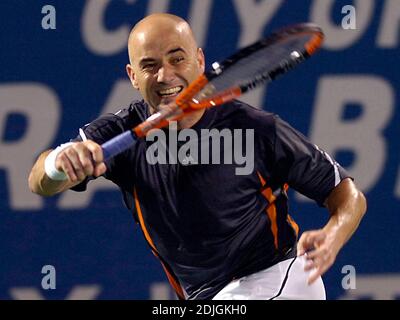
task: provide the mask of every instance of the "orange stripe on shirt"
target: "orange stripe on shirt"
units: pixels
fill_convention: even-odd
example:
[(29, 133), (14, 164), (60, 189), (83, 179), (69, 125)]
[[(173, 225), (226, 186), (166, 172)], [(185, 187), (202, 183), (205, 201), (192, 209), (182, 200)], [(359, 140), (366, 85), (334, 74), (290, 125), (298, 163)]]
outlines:
[(288, 222), (289, 222), (295, 231), (296, 235), (297, 237), (299, 233), (299, 228), (298, 224), (294, 221), (292, 217), (288, 214), (287, 217)]
[(266, 181), (265, 180), (259, 172), (257, 171), (258, 176), (263, 187), (266, 183)]
[(144, 223), (143, 215), (140, 206), (139, 200), (137, 195), (136, 188), (134, 188), (134, 195), (135, 205), (138, 215), (139, 223), (147, 241), (151, 247), (152, 249), (153, 254), (159, 259), (164, 270), (171, 285), (177, 294), (180, 299), (184, 299), (185, 298), (183, 292), (183, 290), (179, 283), (173, 275), (169, 272), (167, 268), (159, 257), (159, 255), (152, 240), (148, 231)]
[[(275, 204), (273, 203), (276, 199), (272, 192), (272, 189), (268, 187), (261, 191), (262, 195), (268, 200), (269, 204), (266, 210), (268, 216), (271, 223), (271, 231), (273, 235), (275, 248), (278, 249), (278, 235), (277, 216), (277, 212)], [(263, 188), (265, 186), (266, 182), (266, 181), (258, 171), (257, 173), (258, 175)]]
[(169, 282), (170, 284), (173, 288), (180, 299), (185, 299), (185, 298), (182, 287), (181, 286), (175, 278), (168, 270), (167, 268), (161, 260), (161, 263), (166, 274)]
[(277, 217), (277, 213), (275, 204), (272, 204), (267, 207), (267, 213), (271, 222), (271, 230), (273, 234), (274, 238), (274, 244), (276, 249), (278, 249), (278, 234)]
[(144, 233), (146, 239), (152, 248), (156, 253), (157, 251), (153, 242), (150, 236), (144, 223), (143, 215), (141, 210), (140, 205), (137, 194), (136, 189), (135, 187), (134, 190), (134, 197), (135, 205), (138, 215), (140, 225)]

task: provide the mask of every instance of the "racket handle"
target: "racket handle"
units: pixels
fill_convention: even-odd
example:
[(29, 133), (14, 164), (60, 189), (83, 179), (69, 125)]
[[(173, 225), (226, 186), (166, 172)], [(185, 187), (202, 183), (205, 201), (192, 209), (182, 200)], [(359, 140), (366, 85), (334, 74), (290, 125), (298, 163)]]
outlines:
[(119, 135), (106, 142), (101, 145), (103, 152), (104, 161), (108, 160), (122, 152), (131, 147), (138, 141), (131, 130), (129, 130)]

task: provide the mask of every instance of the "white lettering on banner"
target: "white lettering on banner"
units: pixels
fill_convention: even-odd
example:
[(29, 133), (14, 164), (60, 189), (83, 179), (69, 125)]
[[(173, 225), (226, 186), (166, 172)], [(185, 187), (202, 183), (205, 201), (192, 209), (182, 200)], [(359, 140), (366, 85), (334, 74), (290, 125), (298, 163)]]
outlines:
[(59, 124), (61, 109), (59, 100), (55, 92), (51, 88), (41, 84), (31, 83), (22, 83), (18, 84), (4, 84), (0, 86), (0, 134), (5, 131), (7, 118), (11, 114), (19, 113), (25, 116), (27, 120), (27, 127), (24, 135), (17, 141), (10, 142), (4, 141), (0, 141), (1, 156), (0, 159), (0, 168), (5, 169), (8, 182), (10, 198), (10, 206), (12, 210), (38, 210), (43, 208), (43, 199), (37, 195), (31, 193), (28, 187), (28, 176), (33, 164), (36, 159), (38, 150), (44, 150), (48, 148), (56, 134)]
[[(61, 209), (83, 209), (89, 206), (92, 198), (97, 191), (114, 191), (118, 190), (117, 186), (110, 181), (101, 178), (89, 183), (88, 186), (87, 191), (81, 192), (68, 191), (59, 196), (58, 207)], [(114, 113), (123, 107), (127, 107), (132, 100), (138, 99), (142, 99), (140, 93), (133, 88), (129, 80), (118, 80), (114, 85), (103, 109), (101, 110), (100, 114), (110, 113)]]
[[(357, 28), (345, 28), (341, 25), (337, 25), (332, 22), (331, 15), (336, 0), (315, 0), (310, 8), (310, 20), (320, 25), (326, 34), (324, 45), (325, 49), (336, 50), (345, 49), (353, 45), (364, 35), (372, 20), (375, 6), (375, 2), (371, 0), (354, 0), (354, 6), (344, 6), (354, 8), (357, 15)], [(131, 26), (127, 24), (121, 26), (115, 30), (107, 30), (104, 24), (104, 16), (107, 9), (112, 0), (87, 0), (83, 11), (81, 23), (82, 39), (88, 49), (96, 54), (109, 56), (118, 53), (127, 48), (127, 40)], [(249, 44), (259, 38), (263, 32), (265, 26), (274, 16), (284, 2), (283, 0), (258, 1), (252, 0), (234, 0), (233, 2), (240, 22), (241, 32), (239, 36), (239, 47)], [(398, 44), (399, 38), (400, 8), (397, 0), (386, 0), (382, 16), (382, 24), (379, 29), (377, 40), (377, 46), (384, 48), (395, 48)], [(188, 21), (191, 25), (200, 46), (205, 46), (213, 2), (209, 0), (192, 0)], [(147, 14), (158, 12), (168, 12), (170, 0), (150, 0), (148, 3)], [(128, 4), (133, 4), (138, 0), (124, 0)], [(246, 96), (260, 96), (253, 92)]]
[(357, 17), (357, 29), (353, 30), (349, 30), (343, 29), (341, 25), (332, 24), (331, 15), (332, 9), (335, 3), (335, 0), (318, 0), (313, 2), (312, 8), (310, 10), (311, 20), (320, 26), (326, 35), (324, 43), (324, 48), (332, 50), (343, 50), (355, 44), (363, 35), (366, 31), (371, 21), (375, 3), (373, 0), (354, 0), (354, 5), (356, 9)]
[(176, 294), (172, 291), (172, 289), (171, 285), (167, 282), (155, 282), (150, 284), (149, 293), (150, 297), (149, 295), (150, 300), (177, 300)]
[(147, 14), (157, 13), (168, 12), (169, 4), (170, 4), (170, 0), (150, 0), (148, 3)]
[[(108, 6), (112, 0), (87, 0), (82, 14), (81, 27), (82, 37), (83, 41), (89, 50), (96, 54), (106, 56), (116, 54), (127, 48), (127, 42), (131, 26), (126, 24), (113, 31), (107, 30), (104, 25), (104, 17)], [(133, 4), (137, 0), (124, 0), (129, 4)]]
[(386, 0), (384, 8), (381, 21), (383, 21), (382, 25), (380, 26), (378, 35), (377, 40), (377, 45), (382, 48), (397, 48), (399, 40), (400, 24), (400, 6), (398, 0)]
[[(97, 285), (77, 285), (72, 288), (70, 292), (65, 299), (68, 300), (94, 300), (100, 295), (101, 291), (101, 286)], [(9, 293), (12, 298), (16, 300), (45, 300), (40, 290), (34, 287), (14, 287), (10, 289)]]
[[(253, 0), (234, 0), (233, 3), (235, 6), (239, 19), (241, 32), (240, 34), (238, 47), (242, 47), (248, 45), (262, 37), (265, 26), (270, 22), (274, 15), (283, 3), (282, 0), (255, 1)], [(263, 86), (243, 96), (241, 100), (253, 106), (261, 108), (266, 94), (266, 86)]]
[[(371, 76), (343, 75), (341, 76), (326, 76), (321, 78), (318, 85), (317, 96), (310, 132), (310, 139), (334, 157), (336, 152), (342, 150), (352, 150), (355, 154), (355, 159), (351, 167), (347, 168), (356, 179), (358, 186), (366, 192), (371, 189), (381, 176), (387, 156), (386, 142), (382, 132), (390, 121), (394, 108), (394, 91), (390, 84), (382, 78)], [(362, 109), (362, 114), (354, 120), (346, 120), (340, 119), (348, 103), (358, 103)]]
[(188, 21), (191, 26), (199, 47), (202, 47), (206, 45), (206, 39), (209, 27), (209, 20), (211, 16), (212, 0), (193, 0), (189, 15)]
[(130, 102), (134, 100), (141, 100), (143, 99), (139, 91), (133, 88), (132, 83), (128, 80), (123, 80), (119, 79), (121, 80), (117, 80), (113, 86), (109, 96), (105, 103), (103, 108), (100, 113), (101, 114), (109, 113), (113, 113), (117, 112), (121, 108), (129, 106)]
[(373, 300), (387, 300), (396, 299), (400, 294), (400, 275), (395, 273), (393, 274), (382, 274), (357, 275), (357, 289), (353, 290), (347, 290), (345, 295), (337, 298), (343, 300), (364, 299), (369, 298)]
[[(114, 0), (87, 0), (86, 4), (83, 11), (81, 23), (82, 37), (83, 41), (89, 50), (96, 54), (106, 56), (114, 55), (127, 48), (127, 42), (130, 30), (134, 23), (132, 20), (132, 25), (128, 25), (126, 24), (113, 31), (107, 30), (104, 24), (104, 17), (108, 6)], [(170, 0), (150, 0), (148, 3), (148, 9), (147, 14), (159, 12), (167, 12), (169, 6)], [(133, 4), (138, 0), (124, 0), (128, 4)]]
[(251, 44), (253, 42), (257, 41), (262, 35), (265, 27), (270, 21), (274, 15), (284, 2), (281, 0), (265, 0), (261, 1), (247, 0), (234, 0), (233, 3), (236, 9), (240, 23), (240, 27), (241, 31), (239, 39), (239, 47)]

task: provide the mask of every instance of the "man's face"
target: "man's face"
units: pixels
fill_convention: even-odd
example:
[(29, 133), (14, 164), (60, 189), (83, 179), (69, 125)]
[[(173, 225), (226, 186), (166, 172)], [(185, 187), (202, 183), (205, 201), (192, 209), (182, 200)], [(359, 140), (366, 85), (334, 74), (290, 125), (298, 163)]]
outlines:
[(148, 31), (148, 30), (138, 33), (131, 45), (134, 45), (133, 54), (132, 69), (130, 77), (135, 88), (139, 90), (146, 102), (157, 111), (164, 105), (172, 102), (181, 91), (200, 75), (204, 72), (204, 57), (201, 49), (197, 48), (193, 39), (181, 28), (176, 27)]

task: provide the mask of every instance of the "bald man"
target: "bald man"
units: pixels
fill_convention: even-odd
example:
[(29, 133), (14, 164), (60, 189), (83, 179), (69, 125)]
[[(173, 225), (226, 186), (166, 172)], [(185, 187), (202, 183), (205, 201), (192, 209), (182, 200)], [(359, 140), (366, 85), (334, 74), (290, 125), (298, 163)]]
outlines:
[[(144, 19), (135, 26), (131, 32), (128, 43), (130, 63), (126, 66), (127, 73), (135, 89), (139, 90), (144, 99), (148, 104), (152, 112), (157, 111), (163, 106), (173, 102), (177, 95), (186, 87), (200, 75), (204, 72), (204, 55), (201, 48), (198, 48), (191, 29), (187, 23), (182, 19), (173, 15), (165, 14), (155, 14)], [(190, 127), (199, 120), (205, 110), (200, 110), (178, 122), (181, 128)]]
[[(180, 299), (326, 299), (321, 276), (333, 263), (339, 251), (356, 229), (366, 210), (365, 198), (346, 171), (328, 155), (277, 116), (236, 101), (214, 108), (198, 111), (177, 122), (177, 130), (190, 129), (197, 133), (205, 129), (224, 130), (251, 129), (254, 133), (254, 169), (249, 175), (235, 175), (238, 163), (226, 163), (219, 165), (184, 164), (171, 161), (167, 164), (150, 163), (145, 154), (152, 146), (152, 142), (142, 138), (131, 148), (105, 163), (100, 145), (143, 121), (153, 113), (173, 102), (177, 95), (204, 71), (204, 56), (202, 50), (198, 48), (189, 25), (179, 17), (168, 14), (154, 14), (143, 19), (132, 29), (128, 44), (130, 62), (125, 69), (134, 88), (139, 90), (144, 100), (131, 102), (130, 106), (114, 114), (104, 115), (81, 128), (77, 137), (53, 150), (48, 150), (40, 155), (30, 174), (29, 185), (33, 192), (48, 196), (67, 190), (84, 191), (89, 181), (101, 176), (114, 182), (121, 189), (127, 208), (132, 210), (152, 250), (162, 264), (171, 284)], [(297, 242), (299, 228), (288, 213), (288, 185), (328, 209), (330, 216), (328, 223), (321, 229), (304, 232)], [(172, 128), (164, 130), (166, 134), (173, 137)], [(223, 159), (225, 154), (221, 151), (219, 158)], [(206, 152), (218, 150), (211, 147)]]

